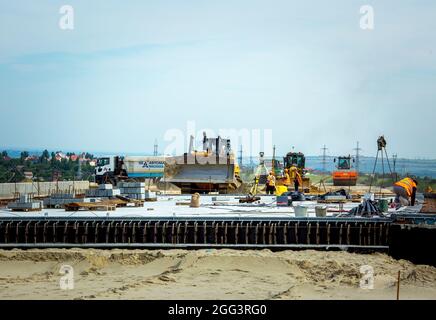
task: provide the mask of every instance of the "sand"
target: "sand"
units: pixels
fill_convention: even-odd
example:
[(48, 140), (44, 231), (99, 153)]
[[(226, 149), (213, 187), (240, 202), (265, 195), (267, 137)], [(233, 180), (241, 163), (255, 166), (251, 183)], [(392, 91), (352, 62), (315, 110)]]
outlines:
[[(268, 250), (254, 251), (222, 250), (141, 250), (48, 249), (44, 250), (0, 250), (0, 299), (396, 299), (396, 274), (401, 271), (400, 299), (436, 299), (436, 267), (416, 265), (404, 260), (395, 260), (383, 253), (359, 254), (345, 252), (299, 251), (272, 252)], [(74, 290), (61, 290), (59, 283), (62, 276), (59, 272), (61, 265), (71, 265), (74, 269)], [(363, 265), (371, 265), (374, 271), (374, 289), (363, 289), (359, 286), (362, 275), (359, 268)]]

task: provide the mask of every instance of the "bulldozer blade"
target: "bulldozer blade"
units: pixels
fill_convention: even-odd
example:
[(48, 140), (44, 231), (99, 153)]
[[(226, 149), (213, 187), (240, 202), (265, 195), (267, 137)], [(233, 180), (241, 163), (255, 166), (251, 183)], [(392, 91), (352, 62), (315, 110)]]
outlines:
[(205, 190), (215, 191), (224, 190), (234, 190), (240, 187), (241, 183), (240, 180), (235, 177), (235, 166), (232, 164), (178, 164), (172, 169), (172, 174), (167, 177), (164, 181), (172, 183), (183, 189), (187, 189), (194, 188), (198, 191)]

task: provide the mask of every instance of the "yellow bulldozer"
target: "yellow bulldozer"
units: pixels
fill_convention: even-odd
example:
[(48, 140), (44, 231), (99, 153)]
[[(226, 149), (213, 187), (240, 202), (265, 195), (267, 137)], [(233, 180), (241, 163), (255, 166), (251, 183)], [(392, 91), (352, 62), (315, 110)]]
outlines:
[[(307, 171), (305, 167), (305, 159), (306, 161), (304, 154), (300, 152), (288, 152), (284, 158), (284, 169), (288, 169), (289, 170), (294, 164), (297, 168), (298, 172), (302, 178), (303, 183), (301, 187), (304, 192), (310, 192), (310, 188), (311, 184), (310, 180), (311, 179), (306, 176)], [(294, 184), (291, 184), (291, 188), (292, 186)]]
[(231, 149), (230, 140), (219, 137), (215, 138), (208, 138), (204, 132), (203, 141), (203, 150), (197, 151), (194, 147), (194, 137), (191, 137), (189, 152), (180, 156), (170, 157), (166, 159), (165, 176), (165, 181), (173, 184), (181, 188), (181, 193), (207, 193), (211, 192), (228, 193), (234, 192), (241, 186), (240, 169), (235, 160), (235, 156)]

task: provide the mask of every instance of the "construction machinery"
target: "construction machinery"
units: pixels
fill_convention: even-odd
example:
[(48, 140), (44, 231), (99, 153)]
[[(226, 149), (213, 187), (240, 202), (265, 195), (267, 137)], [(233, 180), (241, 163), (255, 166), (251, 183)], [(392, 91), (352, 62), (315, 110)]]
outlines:
[(120, 181), (128, 179), (140, 180), (147, 179), (151, 179), (158, 180), (164, 176), (165, 162), (165, 157), (161, 156), (106, 156), (98, 158), (95, 173), (95, 177), (96, 183), (100, 184), (109, 183), (115, 185)]
[(240, 204), (241, 203), (251, 203), (259, 200), (261, 199), (257, 195), (259, 191), (262, 187), (258, 187), (260, 185), (264, 186), (266, 183), (268, 174), (268, 169), (266, 168), (264, 156), (264, 152), (260, 152), (259, 155), (259, 164), (256, 168), (255, 171), (253, 184), (250, 189), (248, 195), (244, 198), (239, 199)]
[(231, 147), (230, 139), (224, 139), (219, 136), (216, 138), (208, 138), (204, 131), (203, 136), (202, 151), (195, 150), (194, 145), (194, 136), (190, 137), (189, 151), (181, 156), (177, 156), (166, 159), (165, 181), (173, 184), (181, 188), (181, 193), (208, 193), (212, 192), (227, 193), (234, 191), (242, 185), (242, 181), (240, 177), (240, 170)]
[(336, 167), (338, 169), (332, 172), (333, 184), (335, 186), (353, 186), (357, 185), (358, 173), (356, 170), (352, 168), (352, 163), (355, 160), (349, 155), (347, 156), (341, 156), (334, 160), (334, 162), (337, 163)]
[(302, 188), (304, 192), (309, 192), (311, 183), (310, 182), (310, 178), (306, 176), (307, 171), (305, 167), (305, 157), (303, 153), (299, 152), (288, 152), (284, 158), (284, 167), (285, 169), (289, 169), (294, 165), (296, 166), (301, 177), (303, 182)]

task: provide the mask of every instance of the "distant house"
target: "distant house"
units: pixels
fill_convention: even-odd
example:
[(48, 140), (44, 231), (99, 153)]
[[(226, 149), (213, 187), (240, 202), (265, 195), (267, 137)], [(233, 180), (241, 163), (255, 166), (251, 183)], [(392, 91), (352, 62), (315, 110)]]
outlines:
[(56, 151), (55, 158), (57, 161), (61, 161), (63, 159), (68, 159), (68, 157), (63, 153), (59, 151), (57, 153)]
[(93, 167), (95, 167), (96, 166), (97, 160), (93, 159), (94, 160), (89, 161), (89, 165)]
[(80, 158), (76, 155), (74, 154), (70, 156), (70, 160), (73, 161), (77, 161), (78, 158)]
[(5, 161), (10, 161), (12, 158), (8, 156), (4, 156), (3, 159)]
[(32, 155), (27, 157), (26, 156), (25, 161), (30, 161), (34, 163), (38, 162), (39, 161), (39, 157), (35, 155)]

